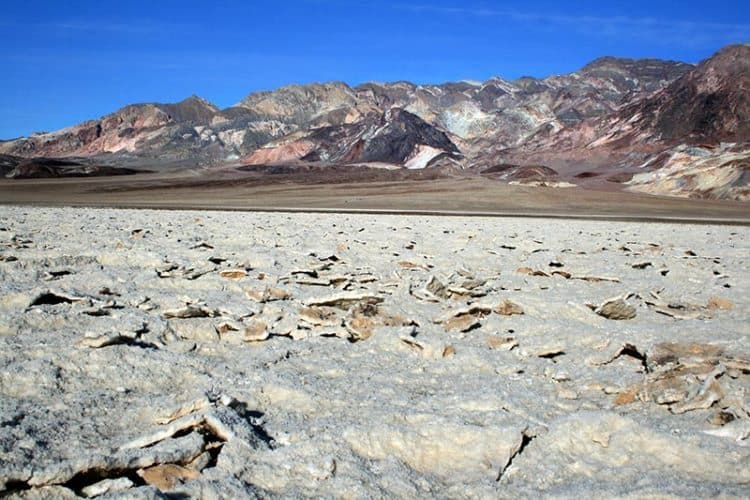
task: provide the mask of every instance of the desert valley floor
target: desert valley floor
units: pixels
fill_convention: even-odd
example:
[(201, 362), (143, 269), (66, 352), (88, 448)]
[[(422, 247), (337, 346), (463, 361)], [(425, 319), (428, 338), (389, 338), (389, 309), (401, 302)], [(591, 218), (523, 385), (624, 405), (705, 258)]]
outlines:
[(531, 496), (652, 496), (748, 497), (750, 487), (750, 226), (505, 218), (24, 207), (8, 205), (0, 210), (0, 496), (35, 498), (90, 496), (157, 498), (165, 492), (182, 497), (222, 498), (284, 496), (489, 498)]
[(142, 173), (127, 176), (80, 178), (24, 179), (0, 179), (0, 204), (26, 204), (50, 206), (81, 206), (143, 208), (310, 211), (321, 210), (338, 212), (347, 211), (414, 212), (442, 214), (448, 213), (524, 215), (542, 215), (546, 217), (597, 217), (624, 220), (684, 220), (750, 223), (750, 211), (747, 203), (725, 200), (691, 199), (650, 195), (623, 191), (622, 186), (605, 183), (594, 189), (582, 187), (565, 188), (513, 185), (474, 175), (447, 176), (433, 170), (388, 172), (371, 169), (327, 173), (330, 169), (321, 169), (305, 176), (298, 173), (274, 175), (240, 171), (232, 167), (211, 170), (193, 169), (178, 172)]

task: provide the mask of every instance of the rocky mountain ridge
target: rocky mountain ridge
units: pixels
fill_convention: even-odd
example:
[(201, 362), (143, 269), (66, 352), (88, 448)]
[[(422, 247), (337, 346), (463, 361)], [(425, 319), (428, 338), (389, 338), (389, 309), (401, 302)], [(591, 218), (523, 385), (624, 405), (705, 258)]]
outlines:
[[(657, 170), (666, 164), (670, 149), (686, 146), (712, 146), (711, 154), (725, 154), (719, 143), (732, 142), (735, 150), (750, 139), (750, 45), (730, 45), (697, 66), (653, 59), (598, 58), (574, 73), (540, 78), (524, 77), (511, 81), (496, 77), (481, 83), (465, 81), (423, 86), (408, 82), (370, 83), (354, 86), (339, 82), (287, 86), (271, 91), (255, 92), (223, 110), (194, 95), (176, 104), (137, 104), (66, 129), (0, 143), (0, 154), (28, 157), (93, 157), (115, 165), (122, 161), (172, 161), (207, 166), (231, 162), (247, 164), (296, 164), (337, 165), (360, 164), (391, 168), (419, 168), (448, 165), (467, 172), (479, 172), (498, 165), (544, 165), (567, 182), (585, 172), (616, 174), (620, 180)], [(742, 193), (709, 183), (699, 193), (684, 187), (664, 194), (726, 197), (728, 192)], [(744, 174), (733, 181), (743, 183)], [(712, 163), (723, 164), (722, 157)]]
[[(690, 66), (681, 63), (645, 60), (643, 65), (633, 60), (608, 58), (591, 63), (573, 74), (537, 79), (527, 77), (514, 82), (494, 78), (480, 84), (467, 82), (447, 83), (440, 85), (419, 85), (408, 82), (368, 83), (353, 87), (341, 82), (286, 86), (276, 90), (251, 93), (231, 108), (220, 110), (206, 100), (193, 96), (175, 104), (139, 104), (127, 106), (109, 115), (58, 131), (40, 134), (3, 143), (0, 147), (4, 153), (22, 156), (90, 156), (100, 154), (133, 154), (145, 157), (153, 155), (213, 157), (220, 160), (231, 155), (243, 156), (272, 141), (296, 132), (349, 124), (377, 115), (383, 116), (392, 108), (401, 108), (461, 140), (471, 141), (485, 136), (488, 130), (504, 128), (504, 134), (495, 134), (501, 141), (512, 143), (541, 124), (549, 124), (555, 128), (614, 109), (625, 95), (659, 87), (685, 72)], [(652, 70), (643, 72), (645, 65)]]

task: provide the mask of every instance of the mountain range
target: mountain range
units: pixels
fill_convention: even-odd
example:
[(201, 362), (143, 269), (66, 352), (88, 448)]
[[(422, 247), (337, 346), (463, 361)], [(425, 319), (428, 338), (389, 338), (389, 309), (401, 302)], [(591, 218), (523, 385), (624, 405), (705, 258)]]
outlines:
[(697, 65), (653, 59), (598, 58), (574, 73), (543, 78), (491, 79), (484, 82), (465, 81), (423, 86), (408, 82), (370, 83), (354, 86), (341, 82), (294, 85), (251, 94), (224, 110), (195, 95), (174, 104), (133, 104), (100, 118), (59, 130), (0, 142), (0, 172), (11, 178), (132, 173), (140, 169), (205, 167), (207, 171), (222, 166), (340, 167), (355, 166), (388, 169), (441, 169), (448, 175), (478, 175), (504, 182), (563, 187), (580, 186), (601, 189), (625, 189), (663, 195), (750, 200), (750, 45), (730, 45)]

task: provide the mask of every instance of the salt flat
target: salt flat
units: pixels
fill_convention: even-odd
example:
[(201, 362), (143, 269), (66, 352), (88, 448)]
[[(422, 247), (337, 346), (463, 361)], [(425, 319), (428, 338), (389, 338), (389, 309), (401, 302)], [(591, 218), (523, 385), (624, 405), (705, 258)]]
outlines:
[(311, 496), (358, 497), (466, 497), (674, 495), (747, 497), (750, 492), (750, 302), (750, 227), (502, 218), (3, 207), (0, 215), (0, 494), (28, 498), (95, 496), (159, 497), (161, 491), (196, 497)]

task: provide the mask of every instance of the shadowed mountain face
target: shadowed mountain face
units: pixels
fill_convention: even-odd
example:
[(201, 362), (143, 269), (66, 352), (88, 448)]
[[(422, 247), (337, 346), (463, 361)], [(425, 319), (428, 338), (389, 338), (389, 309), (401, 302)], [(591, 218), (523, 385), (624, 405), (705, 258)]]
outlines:
[(646, 99), (632, 103), (622, 110), (620, 121), (633, 121), (641, 134), (648, 134), (655, 140), (685, 142), (690, 144), (750, 141), (750, 46), (732, 46), (724, 49), (710, 59), (705, 61), (661, 91)]
[[(247, 164), (377, 165), (392, 168), (421, 168), (446, 165), (477, 172), (508, 164), (552, 168), (560, 179), (585, 185), (615, 175), (619, 180), (684, 162), (668, 160), (683, 145), (717, 145), (721, 142), (737, 143), (732, 154), (750, 139), (750, 46), (730, 46), (696, 66), (670, 61), (603, 57), (570, 74), (539, 78), (524, 77), (511, 82), (497, 77), (484, 82), (456, 82), (437, 85), (418, 85), (408, 82), (368, 83), (353, 87), (341, 82), (290, 86), (248, 95), (232, 107), (222, 110), (195, 96), (175, 104), (141, 104), (128, 106), (112, 114), (62, 130), (0, 143), (0, 153), (28, 157), (92, 157), (105, 159), (108, 164), (143, 162), (156, 158), (210, 166), (234, 160)], [(713, 187), (704, 184), (700, 196), (737, 196), (741, 189), (712, 191)], [(727, 150), (714, 147), (708, 154), (723, 156)], [(506, 173), (492, 178), (520, 180)], [(643, 184), (636, 182), (625, 187), (642, 190)], [(747, 176), (743, 175), (731, 182), (742, 184)], [(682, 189), (665, 194), (686, 195)], [(723, 165), (722, 156), (712, 163)]]

